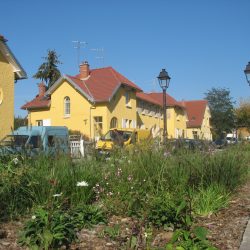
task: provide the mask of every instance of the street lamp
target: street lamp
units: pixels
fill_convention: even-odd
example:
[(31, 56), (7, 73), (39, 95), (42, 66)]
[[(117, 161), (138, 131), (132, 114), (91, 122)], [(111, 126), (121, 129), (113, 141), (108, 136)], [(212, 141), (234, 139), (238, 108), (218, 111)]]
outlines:
[(246, 76), (247, 81), (250, 87), (250, 62), (247, 63), (249, 64), (247, 64), (245, 69), (244, 72)]
[(171, 79), (165, 69), (162, 69), (162, 70), (157, 78), (158, 78), (159, 84), (163, 91), (163, 121), (164, 125), (163, 130), (163, 142), (164, 146), (166, 144), (167, 132), (167, 128), (166, 111), (166, 91), (169, 86), (170, 79)]

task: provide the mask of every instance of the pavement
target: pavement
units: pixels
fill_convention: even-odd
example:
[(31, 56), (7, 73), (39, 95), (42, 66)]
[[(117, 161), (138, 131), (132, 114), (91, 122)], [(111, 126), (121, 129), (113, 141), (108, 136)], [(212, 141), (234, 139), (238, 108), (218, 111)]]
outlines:
[(250, 220), (249, 220), (243, 236), (243, 237), (239, 250), (250, 250)]

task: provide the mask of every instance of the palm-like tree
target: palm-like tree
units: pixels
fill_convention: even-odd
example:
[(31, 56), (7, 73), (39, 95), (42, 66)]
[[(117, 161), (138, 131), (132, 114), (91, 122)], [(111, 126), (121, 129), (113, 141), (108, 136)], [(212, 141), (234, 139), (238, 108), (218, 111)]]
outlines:
[(62, 64), (61, 63), (58, 58), (59, 58), (55, 50), (48, 50), (48, 54), (46, 57), (42, 57), (45, 59), (45, 62), (40, 65), (37, 72), (33, 77), (37, 79), (40, 79), (45, 82), (48, 88), (49, 88), (58, 80), (61, 75), (61, 74), (58, 68), (58, 64)]

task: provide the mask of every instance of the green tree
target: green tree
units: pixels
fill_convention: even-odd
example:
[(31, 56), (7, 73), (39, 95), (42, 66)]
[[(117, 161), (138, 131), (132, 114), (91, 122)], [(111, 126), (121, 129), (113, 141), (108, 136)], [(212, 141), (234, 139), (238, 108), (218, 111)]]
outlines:
[(223, 135), (223, 133), (227, 133), (231, 131), (235, 126), (234, 102), (232, 98), (230, 95), (230, 91), (228, 89), (222, 88), (213, 88), (206, 93), (205, 94), (205, 98), (208, 102), (211, 114), (211, 119), (212, 129), (213, 133), (216, 138), (224, 136)]
[(55, 50), (48, 50), (48, 53), (46, 57), (42, 57), (45, 59), (45, 62), (40, 65), (37, 72), (33, 77), (33, 78), (40, 79), (45, 82), (48, 88), (49, 88), (58, 80), (61, 75), (61, 74), (58, 68), (58, 64), (62, 64), (61, 63), (58, 58), (59, 58)]
[(236, 123), (237, 127), (240, 128), (244, 127), (250, 130), (250, 99), (248, 100), (241, 100), (238, 107), (235, 109)]
[(26, 118), (20, 117), (22, 116), (18, 116), (14, 118), (14, 130), (20, 127), (21, 126), (27, 126), (28, 124), (27, 116)]

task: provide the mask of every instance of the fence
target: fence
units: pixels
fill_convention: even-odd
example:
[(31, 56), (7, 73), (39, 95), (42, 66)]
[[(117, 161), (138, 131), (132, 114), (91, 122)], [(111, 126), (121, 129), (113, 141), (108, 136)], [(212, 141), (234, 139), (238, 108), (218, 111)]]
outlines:
[(70, 135), (69, 139), (71, 155), (72, 158), (80, 158), (85, 157), (90, 153), (91, 149), (93, 149), (94, 146), (94, 142), (90, 142), (84, 141), (80, 135)]

